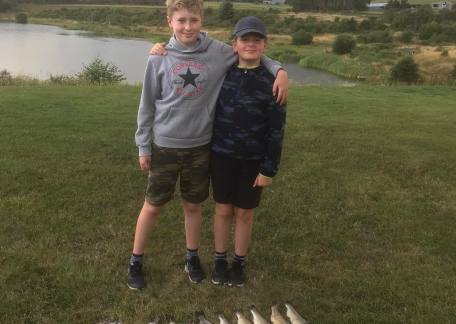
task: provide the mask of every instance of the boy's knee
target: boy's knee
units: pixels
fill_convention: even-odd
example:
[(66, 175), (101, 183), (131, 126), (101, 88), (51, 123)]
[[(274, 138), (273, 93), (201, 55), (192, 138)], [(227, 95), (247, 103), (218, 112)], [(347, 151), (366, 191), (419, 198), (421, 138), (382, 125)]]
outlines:
[(183, 203), (183, 207), (186, 213), (193, 214), (200, 214), (201, 212), (201, 204), (196, 204), (184, 201)]
[(148, 215), (152, 217), (157, 216), (159, 215), (161, 207), (153, 205), (146, 200), (145, 201), (143, 207), (143, 211)]
[(253, 219), (253, 209), (244, 209), (238, 208), (236, 211), (236, 220), (239, 221), (246, 223), (248, 223), (252, 221)]
[(234, 213), (233, 213), (234, 211), (233, 206), (230, 204), (217, 204), (216, 207), (216, 217), (227, 218), (232, 218)]

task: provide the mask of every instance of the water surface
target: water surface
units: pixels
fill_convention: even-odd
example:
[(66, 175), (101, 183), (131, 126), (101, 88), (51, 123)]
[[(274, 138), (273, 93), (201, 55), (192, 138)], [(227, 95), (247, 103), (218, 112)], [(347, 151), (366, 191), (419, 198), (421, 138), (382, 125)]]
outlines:
[[(73, 74), (80, 72), (84, 64), (88, 64), (98, 56), (105, 62), (110, 62), (116, 65), (124, 74), (128, 83), (133, 84), (142, 82), (149, 49), (152, 44), (144, 40), (101, 37), (96, 37), (80, 31), (66, 30), (58, 27), (42, 25), (6, 23), (0, 23), (0, 70), (6, 69), (14, 75), (26, 75), (41, 79), (48, 79), (50, 75)], [(296, 83), (303, 84), (332, 85), (351, 85), (352, 83), (327, 72), (311, 69), (302, 68), (295, 64), (284, 64), (291, 80)]]

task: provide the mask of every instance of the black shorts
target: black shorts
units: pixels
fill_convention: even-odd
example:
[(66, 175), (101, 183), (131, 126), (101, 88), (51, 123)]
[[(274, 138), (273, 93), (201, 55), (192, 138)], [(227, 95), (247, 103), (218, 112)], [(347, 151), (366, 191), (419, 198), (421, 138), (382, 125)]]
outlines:
[(254, 182), (259, 173), (260, 160), (243, 160), (226, 157), (211, 151), (210, 172), (213, 191), (213, 198), (218, 203), (227, 204), (231, 204), (238, 208), (249, 209), (253, 209), (259, 205), (262, 191), (262, 187), (253, 187)]

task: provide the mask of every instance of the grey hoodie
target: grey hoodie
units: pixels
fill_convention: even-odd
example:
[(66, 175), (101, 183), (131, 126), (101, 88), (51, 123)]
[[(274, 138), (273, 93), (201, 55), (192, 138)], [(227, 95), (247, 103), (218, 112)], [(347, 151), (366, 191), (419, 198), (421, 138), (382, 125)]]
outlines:
[[(227, 70), (236, 62), (238, 56), (233, 53), (231, 46), (208, 37), (207, 33), (201, 32), (197, 44), (192, 48), (185, 48), (172, 36), (166, 48), (169, 54), (165, 56), (152, 55), (148, 59), (137, 118), (138, 126), (135, 137), (140, 156), (151, 155), (151, 142), (159, 146), (173, 148), (188, 148), (208, 144), (211, 139), (214, 114), (217, 98)], [(276, 61), (263, 57), (262, 62), (274, 76), (281, 67)]]

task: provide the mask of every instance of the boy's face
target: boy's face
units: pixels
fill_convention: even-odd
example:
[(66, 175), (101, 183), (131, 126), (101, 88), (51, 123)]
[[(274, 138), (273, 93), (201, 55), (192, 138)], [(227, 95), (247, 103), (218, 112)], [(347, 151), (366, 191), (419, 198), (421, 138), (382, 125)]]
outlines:
[(198, 38), (202, 24), (202, 18), (200, 14), (195, 11), (191, 11), (185, 8), (183, 8), (174, 12), (171, 17), (167, 17), (168, 23), (178, 41), (183, 45), (187, 47), (192, 47), (196, 42)]
[(248, 34), (238, 37), (234, 40), (233, 45), (233, 49), (239, 56), (240, 61), (251, 62), (256, 62), (260, 60), (263, 53), (264, 53), (266, 46), (266, 42), (265, 38), (260, 35), (256, 33), (248, 33)]

